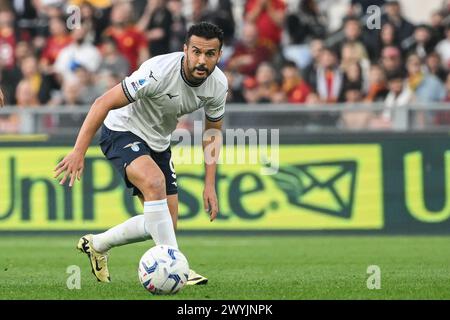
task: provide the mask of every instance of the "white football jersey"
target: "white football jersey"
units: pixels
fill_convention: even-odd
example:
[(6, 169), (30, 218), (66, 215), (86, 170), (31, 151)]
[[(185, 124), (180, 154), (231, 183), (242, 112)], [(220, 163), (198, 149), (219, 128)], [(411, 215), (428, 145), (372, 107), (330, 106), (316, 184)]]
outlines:
[(187, 82), (182, 71), (182, 65), (184, 57), (184, 52), (177, 52), (151, 58), (142, 64), (140, 68), (122, 81), (122, 87), (130, 103), (126, 106), (109, 112), (104, 122), (109, 129), (116, 131), (130, 131), (144, 140), (154, 151), (159, 152), (163, 151), (169, 147), (172, 132), (176, 129), (178, 118), (185, 114), (191, 113), (196, 110), (203, 107), (205, 111), (205, 117), (211, 121), (218, 121), (224, 117), (226, 95), (228, 88), (227, 79), (221, 70), (217, 67), (204, 82), (196, 86)]

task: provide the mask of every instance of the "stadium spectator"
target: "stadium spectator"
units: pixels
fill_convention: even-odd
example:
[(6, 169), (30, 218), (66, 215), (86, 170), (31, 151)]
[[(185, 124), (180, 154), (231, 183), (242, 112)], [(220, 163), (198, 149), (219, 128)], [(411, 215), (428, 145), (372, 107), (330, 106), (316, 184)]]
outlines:
[[(324, 43), (323, 40), (319, 39), (315, 39), (310, 42), (309, 46), (311, 51), (312, 60), (311, 61), (305, 68), (301, 69), (302, 77), (310, 86), (314, 86), (316, 82), (317, 73), (317, 69), (319, 65), (320, 56), (322, 51), (324, 47)], [(296, 65), (299, 67), (301, 66)]]
[(88, 1), (83, 1), (79, 6), (81, 15), (81, 19), (84, 25), (89, 26), (89, 31), (86, 40), (93, 43), (93, 44), (97, 45), (101, 42), (101, 38), (104, 31), (109, 25), (109, 20), (110, 12), (111, 8), (108, 6), (102, 9), (102, 8), (97, 7), (92, 3)]
[(138, 29), (144, 33), (145, 33), (149, 46), (149, 52), (151, 56), (155, 56), (169, 53), (170, 48), (170, 44), (172, 20), (172, 15), (167, 6), (166, 0), (148, 0), (146, 8), (137, 25)]
[(48, 75), (44, 75), (39, 71), (38, 66), (38, 61), (36, 57), (30, 55), (23, 59), (20, 66), (22, 77), (31, 88), (33, 92), (37, 97), (40, 104), (46, 104), (50, 100), (50, 96), (51, 92), (54, 88), (52, 80)]
[(315, 0), (302, 0), (298, 2), (298, 9), (294, 12), (287, 15), (286, 20), (286, 30), (289, 36), (290, 44), (303, 44), (313, 39), (320, 38), (322, 39), (326, 37), (327, 32), (326, 27), (327, 23), (326, 18), (320, 11)]
[(367, 85), (368, 80), (367, 80), (370, 67), (370, 61), (369, 61), (366, 49), (358, 42), (349, 42), (343, 44), (341, 51), (341, 68), (344, 73), (344, 82), (349, 81), (353, 82), (360, 81), (362, 90), (367, 91)]
[[(27, 80), (21, 80), (18, 85), (15, 93), (16, 107), (21, 108), (35, 108), (40, 105), (37, 94), (35, 92), (32, 87), (32, 84)], [(30, 123), (25, 120), (30, 119), (25, 116), (19, 113), (16, 113), (0, 118), (0, 133), (18, 133), (22, 131), (28, 132), (31, 128)]]
[(99, 74), (106, 71), (109, 71), (120, 76), (122, 78), (128, 75), (129, 69), (129, 65), (128, 61), (118, 50), (116, 42), (110, 37), (105, 37), (102, 42), (101, 47), (102, 60), (98, 70)]
[[(198, 23), (202, 21), (206, 21), (212, 23), (216, 25), (223, 30), (224, 34), (224, 44), (226, 48), (231, 45), (234, 39), (235, 27), (235, 23), (232, 11), (232, 4), (231, 0), (219, 0), (212, 2), (207, 1), (209, 0), (192, 0), (192, 23)], [(213, 3), (216, 5), (213, 8)]]
[[(413, 91), (409, 87), (405, 80), (404, 73), (398, 70), (388, 74), (387, 78), (388, 80), (388, 87), (389, 91), (384, 102), (385, 108), (382, 112), (370, 120), (369, 127), (375, 129), (380, 129), (384, 130), (389, 129), (405, 129), (407, 126), (409, 121), (408, 116), (405, 110), (400, 108), (414, 102), (415, 99)], [(393, 122), (394, 118), (397, 122)]]
[(14, 13), (10, 10), (2, 10), (0, 13), (0, 69), (10, 69), (14, 68), (15, 64), (15, 52), (16, 44), (20, 39), (14, 27)]
[(235, 44), (233, 53), (229, 59), (226, 68), (248, 76), (254, 76), (259, 65), (263, 62), (270, 60), (271, 52), (266, 47), (259, 44), (258, 41), (258, 30), (255, 24), (245, 23), (243, 27), (241, 40)]
[(169, 47), (170, 52), (182, 51), (185, 39), (187, 24), (186, 18), (183, 13), (183, 4), (182, 0), (168, 0), (167, 7), (171, 13), (172, 17), (171, 33), (171, 37), (169, 42), (170, 48)]
[(119, 2), (113, 5), (111, 13), (111, 24), (104, 32), (104, 36), (110, 36), (116, 41), (119, 52), (125, 57), (126, 57), (130, 65), (130, 69), (129, 72), (136, 70), (138, 65), (139, 65), (144, 61), (149, 58), (148, 44), (144, 33), (139, 30), (132, 22), (132, 5), (127, 2)]
[(432, 42), (432, 36), (431, 31), (427, 25), (421, 24), (416, 27), (414, 32), (412, 36), (403, 41), (402, 46), (403, 51), (408, 55), (415, 53), (423, 60), (428, 54), (432, 52), (434, 48), (434, 44)]
[(329, 48), (324, 48), (321, 52), (319, 60), (319, 65), (316, 72), (316, 82), (312, 86), (314, 90), (318, 93), (320, 98), (322, 102), (327, 103), (333, 103), (337, 102), (340, 96), (343, 83), (343, 75), (338, 65), (339, 61), (336, 53), (333, 49)]
[(396, 47), (394, 47), (390, 46), (383, 49), (381, 55), (381, 59), (380, 64), (383, 69), (386, 73), (391, 73), (396, 71), (401, 70), (403, 71), (404, 67), (402, 64), (402, 59), (400, 50)]
[(92, 44), (86, 41), (85, 38), (89, 30), (88, 26), (83, 25), (79, 28), (75, 28), (71, 33), (72, 38), (74, 41), (69, 45), (62, 49), (55, 62), (54, 66), (54, 70), (63, 82), (74, 77), (76, 68), (81, 65), (91, 72), (96, 72), (101, 62), (101, 55), (98, 49)]
[(76, 77), (76, 81), (80, 88), (80, 92), (78, 100), (85, 105), (90, 105), (94, 102), (97, 97), (101, 96), (102, 92), (101, 89), (94, 80), (94, 76), (85, 68), (80, 66), (75, 70)]
[(450, 24), (449, 22), (446, 28), (446, 38), (442, 40), (437, 44), (436, 49), (437, 53), (441, 56), (443, 66), (448, 70), (450, 70)]
[(244, 96), (247, 102), (254, 103), (270, 103), (276, 101), (282, 100), (280, 97), (280, 90), (279, 86), (276, 81), (276, 72), (274, 68), (270, 63), (265, 62), (261, 64), (257, 69), (255, 77), (247, 77), (244, 81)]
[[(340, 125), (347, 129), (354, 130), (366, 129), (372, 117), (372, 112), (365, 110), (352, 110), (343, 112), (340, 121)], [(352, 107), (356, 107), (363, 104), (363, 95), (360, 89), (361, 85), (357, 82), (350, 82), (345, 85), (343, 90), (344, 102)]]
[(433, 51), (427, 56), (425, 60), (426, 70), (428, 73), (433, 75), (437, 77), (440, 81), (444, 83), (446, 81), (447, 75), (447, 71), (443, 66), (440, 55), (437, 52)]
[(51, 67), (55, 62), (61, 50), (70, 44), (71, 44), (72, 40), (71, 36), (69, 34), (64, 20), (59, 18), (51, 18), (49, 25), (50, 36), (46, 39), (46, 43), (44, 47), (41, 55), (40, 64), (48, 73), (52, 73)]
[(374, 48), (373, 59), (374, 57), (373, 61), (376, 61), (380, 59), (383, 49), (387, 47), (396, 47), (400, 49), (400, 44), (398, 40), (398, 38), (395, 32), (396, 32), (394, 25), (392, 23), (386, 22), (381, 27), (377, 41), (376, 48)]
[(288, 61), (284, 63), (281, 73), (283, 79), (282, 86), (282, 90), (287, 98), (287, 102), (292, 103), (304, 103), (311, 90), (309, 86), (301, 77), (299, 71), (294, 62)]
[(381, 8), (385, 3), (385, 0), (351, 0), (351, 1), (347, 14), (347, 16), (355, 16), (361, 18), (362, 18), (368, 14), (367, 9), (371, 6), (376, 6)]
[(416, 54), (411, 54), (407, 59), (406, 63), (406, 67), (408, 72), (408, 76), (407, 80), (409, 87), (415, 94), (417, 101), (422, 102), (433, 102), (442, 101), (445, 95), (445, 88), (438, 78), (431, 74), (426, 74), (422, 69), (422, 65), (420, 57)]
[(370, 33), (363, 33), (360, 20), (356, 17), (350, 16), (345, 19), (343, 28), (342, 32), (339, 33), (328, 38), (327, 41), (328, 46), (334, 47), (335, 52), (341, 52), (342, 48), (344, 44), (349, 42), (356, 43), (364, 48), (368, 52), (373, 52), (376, 45), (376, 39), (371, 39), (374, 37), (369, 37)]
[(383, 70), (380, 66), (375, 64), (371, 66), (369, 73), (368, 82), (368, 92), (364, 100), (367, 102), (377, 102), (384, 101), (388, 93), (388, 90), (386, 80), (386, 76)]
[(230, 70), (225, 70), (224, 73), (227, 78), (228, 82), (228, 86), (227, 103), (245, 103), (246, 101), (243, 94), (242, 85), (242, 76), (238, 73), (234, 72)]
[[(442, 110), (443, 111), (437, 111), (435, 114), (434, 120), (434, 124), (439, 126), (444, 125), (450, 125), (450, 111), (446, 111)], [(446, 94), (444, 100), (443, 98), (443, 102), (445, 102), (449, 103), (450, 101), (450, 72), (447, 76), (445, 84), (446, 88)]]
[(401, 8), (400, 4), (398, 0), (386, 0), (383, 8), (385, 12), (382, 17), (382, 24), (389, 22), (394, 25), (399, 42), (401, 43), (412, 35), (414, 31), (414, 25), (412, 24), (403, 17)]
[(286, 7), (285, 3), (281, 0), (247, 0), (245, 8), (245, 21), (256, 24), (259, 31), (259, 39), (260, 43), (268, 48), (274, 54), (280, 45), (284, 22), (285, 19)]

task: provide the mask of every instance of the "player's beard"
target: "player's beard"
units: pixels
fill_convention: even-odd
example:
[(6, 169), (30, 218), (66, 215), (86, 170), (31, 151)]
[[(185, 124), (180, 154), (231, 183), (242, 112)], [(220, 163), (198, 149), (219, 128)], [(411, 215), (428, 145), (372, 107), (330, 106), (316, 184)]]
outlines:
[[(188, 73), (191, 79), (187, 79), (195, 83), (200, 83), (202, 82), (214, 71), (215, 67), (215, 66), (210, 70), (204, 65), (195, 66), (191, 66), (190, 63), (189, 55), (187, 54), (186, 59), (187, 57), (187, 63)], [(195, 72), (196, 70), (201, 71), (205, 71), (205, 75), (202, 77), (197, 77), (195, 76)]]

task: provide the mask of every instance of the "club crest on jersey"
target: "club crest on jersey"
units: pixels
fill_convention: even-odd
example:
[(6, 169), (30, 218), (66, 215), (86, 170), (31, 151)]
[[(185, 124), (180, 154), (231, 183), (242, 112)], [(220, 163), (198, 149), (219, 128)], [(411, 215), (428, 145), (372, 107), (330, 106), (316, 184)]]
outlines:
[(134, 142), (129, 144), (124, 147), (123, 148), (123, 149), (128, 148), (130, 147), (132, 151), (137, 152), (140, 150), (139, 144), (142, 142), (136, 141), (138, 142)]

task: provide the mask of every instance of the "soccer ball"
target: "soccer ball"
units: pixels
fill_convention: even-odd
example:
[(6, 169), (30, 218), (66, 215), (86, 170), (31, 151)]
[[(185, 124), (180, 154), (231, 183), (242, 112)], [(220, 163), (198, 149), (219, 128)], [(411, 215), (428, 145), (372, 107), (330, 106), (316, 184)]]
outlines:
[(181, 290), (188, 280), (189, 268), (188, 262), (186, 258), (177, 248), (166, 245), (159, 245), (150, 249), (144, 253), (139, 262), (138, 273), (139, 279), (144, 288), (153, 294), (161, 295), (162, 294), (174, 294)]

